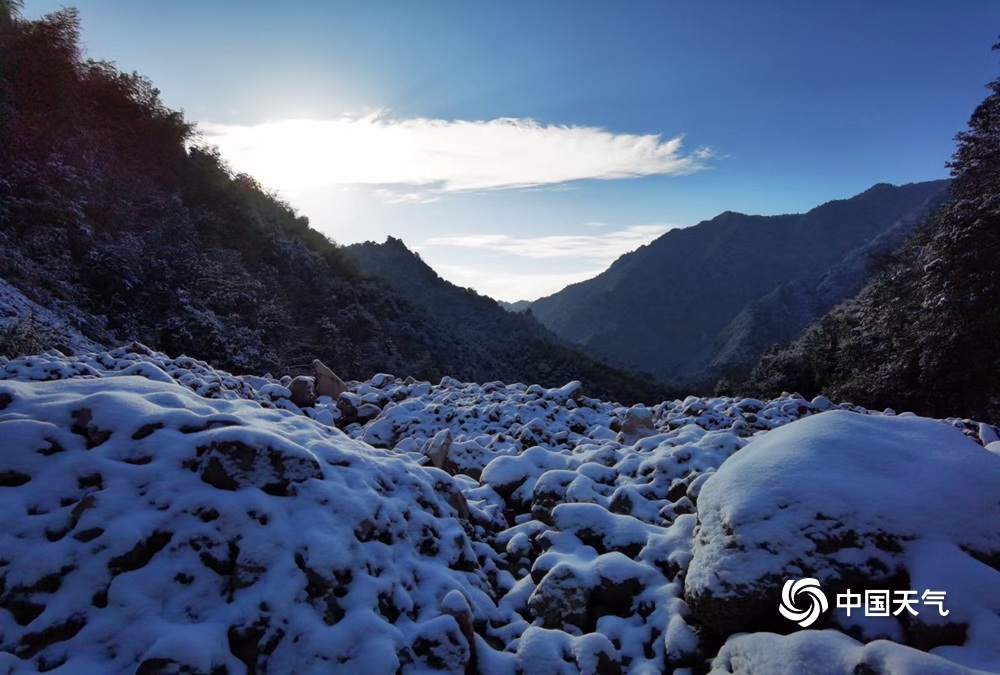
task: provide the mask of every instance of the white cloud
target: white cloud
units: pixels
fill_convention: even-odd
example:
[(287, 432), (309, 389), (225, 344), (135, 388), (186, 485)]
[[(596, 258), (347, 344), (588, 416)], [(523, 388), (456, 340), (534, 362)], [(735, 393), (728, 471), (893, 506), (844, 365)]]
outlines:
[[(529, 237), (515, 237), (499, 234), (440, 236), (426, 239), (413, 246), (436, 271), (451, 282), (464, 287), (474, 287), (480, 292), (497, 299), (512, 301), (527, 299), (532, 300), (552, 294), (571, 284), (589, 279), (601, 273), (620, 256), (651, 241), (675, 227), (667, 224), (634, 226), (598, 235), (560, 235)], [(543, 265), (537, 260), (547, 260)]]
[[(329, 120), (291, 120), (247, 126), (200, 123), (205, 141), (216, 145), (236, 170), (252, 174), (265, 185), (279, 189), (305, 189), (332, 185), (421, 186), (442, 192), (554, 186), (581, 179), (619, 179), (661, 174), (688, 174), (702, 169), (712, 154), (705, 148), (684, 155), (680, 136), (663, 141), (658, 134), (618, 134), (594, 127), (544, 125), (530, 119), (503, 118), (486, 121), (424, 119), (389, 119), (381, 112), (362, 117), (345, 117)], [(421, 193), (403, 191), (403, 196)]]
[(401, 192), (380, 188), (372, 191), (373, 196), (388, 204), (398, 204), (402, 203), (415, 204), (419, 204), (432, 203), (440, 200), (440, 196), (426, 192)]
[(434, 237), (424, 240), (415, 246), (416, 250), (446, 247), (447, 248), (476, 249), (505, 253), (524, 258), (537, 259), (568, 258), (572, 259), (587, 258), (610, 263), (621, 255), (653, 240), (675, 227), (667, 224), (634, 225), (625, 229), (598, 235), (556, 235), (533, 237), (514, 237), (503, 234), (483, 234)]

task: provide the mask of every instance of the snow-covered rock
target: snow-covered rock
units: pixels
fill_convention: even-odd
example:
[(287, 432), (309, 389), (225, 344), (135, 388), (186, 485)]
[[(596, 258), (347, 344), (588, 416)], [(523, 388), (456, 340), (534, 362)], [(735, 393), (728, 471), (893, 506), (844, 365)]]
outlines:
[[(908, 643), (929, 648), (967, 643), (975, 621), (985, 618), (993, 628), (1000, 605), (1000, 596), (985, 591), (1000, 585), (1000, 459), (945, 422), (915, 417), (861, 416), (839, 410), (804, 419), (760, 437), (723, 464), (703, 486), (698, 503), (699, 528), (695, 535), (693, 558), (685, 580), (685, 597), (697, 618), (724, 635), (779, 625), (783, 621), (776, 612), (785, 579), (816, 578), (831, 600), (845, 591), (929, 589), (946, 592), (956, 586), (956, 576), (970, 576), (977, 569), (984, 592), (950, 599), (958, 606), (946, 620), (923, 604), (917, 616), (899, 617), (899, 627), (884, 627), (881, 631), (905, 636)], [(864, 635), (863, 626), (843, 625), (849, 632)], [(996, 665), (1000, 667), (1000, 651), (995, 646)], [(836, 623), (841, 612), (829, 614)]]
[(992, 671), (972, 670), (933, 655), (884, 640), (863, 644), (834, 630), (816, 631), (808, 630), (785, 636), (770, 633), (740, 634), (727, 641), (714, 661), (710, 675), (744, 675), (751, 674), (786, 675), (890, 675), (896, 674), (929, 675), (974, 675)]
[[(235, 376), (188, 357), (171, 358), (137, 345), (68, 357), (56, 352), (0, 362), (0, 672), (310, 672), (605, 673), (800, 672), (821, 657), (817, 672), (879, 673), (1000, 671), (994, 646), (1000, 607), (995, 531), (996, 487), (996, 428), (967, 420), (934, 421), (786, 394), (774, 400), (696, 397), (631, 408), (587, 397), (578, 382), (554, 389), (517, 383), (425, 382), (383, 374), (329, 390), (318, 386), (326, 372), (314, 365), (315, 378)], [(820, 630), (784, 636), (761, 632), (780, 619), (776, 597), (732, 637), (717, 608), (747, 592), (773, 593), (779, 574), (808, 573), (834, 584), (863, 569), (877, 582), (881, 563), (892, 581), (947, 591), (952, 614), (940, 620), (865, 622), (825, 616)]]
[[(472, 608), (468, 615), (484, 622), (492, 617), (491, 590), (460, 519), (437, 483), (448, 477), (388, 452), (366, 446), (302, 416), (244, 401), (208, 400), (172, 383), (137, 377), (46, 382), (2, 381), (0, 421), (0, 608), (0, 669), (49, 669), (61, 664), (75, 672), (166, 672), (170, 669), (293, 672), (323, 669), (386, 672), (429, 658), (446, 622), (456, 620), (441, 609), (446, 596), (460, 594)], [(468, 645), (443, 657), (447, 668), (463, 669), (469, 658)]]

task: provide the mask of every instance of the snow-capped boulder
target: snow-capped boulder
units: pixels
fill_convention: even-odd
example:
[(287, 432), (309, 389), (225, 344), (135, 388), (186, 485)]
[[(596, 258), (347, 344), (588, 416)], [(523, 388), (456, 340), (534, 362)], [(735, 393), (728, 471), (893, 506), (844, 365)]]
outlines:
[[(953, 584), (945, 565), (928, 562), (929, 551), (951, 546), (960, 559), (1000, 566), (1000, 459), (946, 423), (912, 416), (870, 416), (834, 411), (808, 417), (763, 435), (732, 456), (703, 484), (698, 501), (699, 526), (685, 583), (685, 598), (700, 621), (723, 634), (775, 626), (785, 630), (797, 626), (780, 618), (777, 609), (785, 579), (817, 578), (830, 599), (848, 589), (943, 590)], [(902, 628), (909, 640), (927, 648), (964, 642), (968, 626), (955, 626), (975, 613), (974, 606), (952, 615), (945, 626), (925, 607), (918, 618), (907, 618)], [(993, 584), (1000, 580), (1000, 573), (983, 565)], [(1000, 605), (1000, 598), (983, 596), (977, 601)], [(928, 637), (928, 621), (943, 629)]]
[(561, 631), (532, 626), (526, 630), (518, 642), (516, 657), (517, 673), (545, 672), (554, 675), (577, 675), (581, 673), (593, 673), (597, 675), (618, 675), (623, 672), (620, 663), (621, 655), (612, 642), (607, 637), (597, 633), (592, 633), (580, 636), (574, 636)]
[(44, 382), (1, 381), (0, 389), (0, 672), (48, 670), (62, 664), (71, 672), (305, 672), (337, 670), (379, 672), (433, 666), (462, 673), (473, 655), (467, 634), (470, 622), (492, 619), (492, 592), (462, 523), (439, 482), (452, 480), (444, 472), (423, 468), (406, 457), (368, 447), (299, 414), (263, 408), (253, 401), (208, 400), (179, 385), (136, 376)]
[(439, 469), (443, 470), (447, 461), (452, 441), (452, 435), (451, 430), (446, 428), (441, 431), (426, 442), (421, 452), (430, 459), (432, 465)]
[(617, 440), (626, 445), (632, 445), (639, 439), (654, 435), (658, 433), (654, 425), (651, 410), (643, 406), (635, 406), (627, 410), (621, 423), (621, 429)]
[(568, 564), (561, 564), (546, 572), (528, 601), (528, 608), (532, 616), (542, 621), (542, 625), (551, 629), (564, 629), (567, 624), (581, 628), (587, 626), (588, 612), (588, 605), (591, 593), (590, 582), (586, 574), (576, 567)]
[(940, 657), (922, 652), (906, 646), (883, 640), (863, 644), (839, 632), (808, 630), (785, 636), (768, 633), (743, 634), (732, 637), (726, 642), (713, 662), (710, 675), (801, 675), (805, 673), (813, 675), (983, 675), (984, 671), (969, 669)]

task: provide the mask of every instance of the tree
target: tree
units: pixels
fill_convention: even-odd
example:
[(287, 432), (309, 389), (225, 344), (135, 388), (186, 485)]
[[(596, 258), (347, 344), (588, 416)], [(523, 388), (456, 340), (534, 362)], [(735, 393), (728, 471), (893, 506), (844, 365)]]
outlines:
[[(913, 233), (902, 248), (849, 305), (834, 309), (785, 350), (769, 355), (756, 366), (745, 389), (759, 395), (773, 395), (775, 384), (810, 383), (832, 398), (848, 399), (869, 407), (889, 407), (938, 416), (961, 416), (1000, 422), (1000, 310), (995, 301), (1000, 295), (1000, 77), (987, 85), (990, 95), (974, 110), (966, 130), (957, 134), (958, 148), (948, 165), (953, 177), (949, 198), (939, 211)], [(1000, 42), (992, 48), (1000, 52)]]
[[(956, 199), (973, 201), (986, 200), (985, 206), (993, 205), (1000, 196), (1000, 173), (996, 172), (1000, 164), (1000, 76), (986, 86), (992, 92), (975, 110), (968, 124), (969, 129), (957, 134), (958, 147), (951, 161), (947, 163), (954, 178), (952, 194)], [(1000, 52), (1000, 42), (993, 45), (993, 50)]]
[(14, 22), (20, 18), (20, 14), (23, 7), (23, 0), (0, 0), (0, 33), (13, 27)]

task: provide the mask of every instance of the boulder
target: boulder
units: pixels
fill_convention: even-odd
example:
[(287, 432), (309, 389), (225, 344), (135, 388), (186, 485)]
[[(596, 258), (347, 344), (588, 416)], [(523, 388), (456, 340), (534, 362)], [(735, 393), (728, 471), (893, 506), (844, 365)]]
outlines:
[(621, 424), (621, 430), (618, 435), (618, 441), (623, 444), (627, 445), (631, 445), (640, 439), (655, 435), (657, 431), (654, 426), (652, 418), (652, 411), (642, 406), (635, 406), (627, 410)]
[(290, 399), (292, 403), (301, 408), (314, 406), (317, 398), (316, 391), (316, 383), (314, 378), (304, 376), (300, 376), (293, 379), (288, 388), (291, 393)]
[(319, 463), (309, 453), (293, 447), (278, 448), (248, 444), (240, 440), (218, 440), (197, 449), (198, 461), (189, 463), (190, 468), (201, 471), (202, 480), (216, 488), (232, 491), (247, 487), (256, 487), (268, 494), (279, 496), (291, 496), (295, 494), (294, 486), (310, 479), (322, 480), (323, 473)]
[(536, 626), (531, 626), (524, 633), (519, 641), (515, 658), (516, 673), (544, 672), (549, 673), (592, 673), (596, 675), (620, 675), (622, 669), (620, 664), (621, 655), (610, 639), (600, 633), (591, 633), (579, 636), (574, 636), (558, 630), (550, 630)]
[(335, 400), (343, 393), (348, 391), (346, 384), (327, 366), (319, 360), (315, 359), (312, 364), (315, 374), (317, 395), (322, 396), (327, 396)]
[(543, 626), (550, 629), (562, 630), (567, 623), (582, 629), (587, 625), (589, 603), (591, 591), (589, 578), (571, 565), (560, 563), (547, 572), (528, 600), (528, 609), (532, 616), (542, 620)]
[[(947, 423), (916, 417), (884, 417), (832, 411), (804, 418), (759, 437), (728, 459), (704, 484), (698, 499), (699, 528), (695, 533), (693, 558), (685, 580), (685, 598), (698, 619), (721, 634), (772, 628), (784, 632), (798, 627), (779, 617), (778, 608), (784, 582), (790, 579), (817, 578), (832, 607), (837, 593), (870, 589), (909, 590), (918, 570), (920, 590), (944, 588), (951, 583), (946, 566), (926, 562), (929, 541), (935, 550), (950, 546), (968, 561), (1000, 561), (1000, 464), (1000, 460)], [(821, 622), (839, 621), (843, 608), (823, 613)], [(937, 610), (922, 606), (921, 618)], [(992, 569), (993, 582), (1000, 582), (1000, 575)]]
[(449, 428), (445, 428), (426, 441), (421, 452), (430, 459), (433, 466), (439, 469), (444, 469), (448, 456), (452, 441), (452, 433)]
[(345, 391), (338, 395), (336, 405), (338, 410), (341, 414), (342, 419), (346, 422), (352, 422), (356, 420), (358, 416), (358, 408), (362, 406), (360, 397), (350, 392)]
[(476, 672), (471, 668), (476, 662), (476, 647), (474, 627), (474, 617), (467, 599), (459, 590), (452, 590), (447, 593), (442, 602), (442, 615), (447, 615), (453, 617), (457, 623), (469, 655), (466, 664), (466, 670)]

